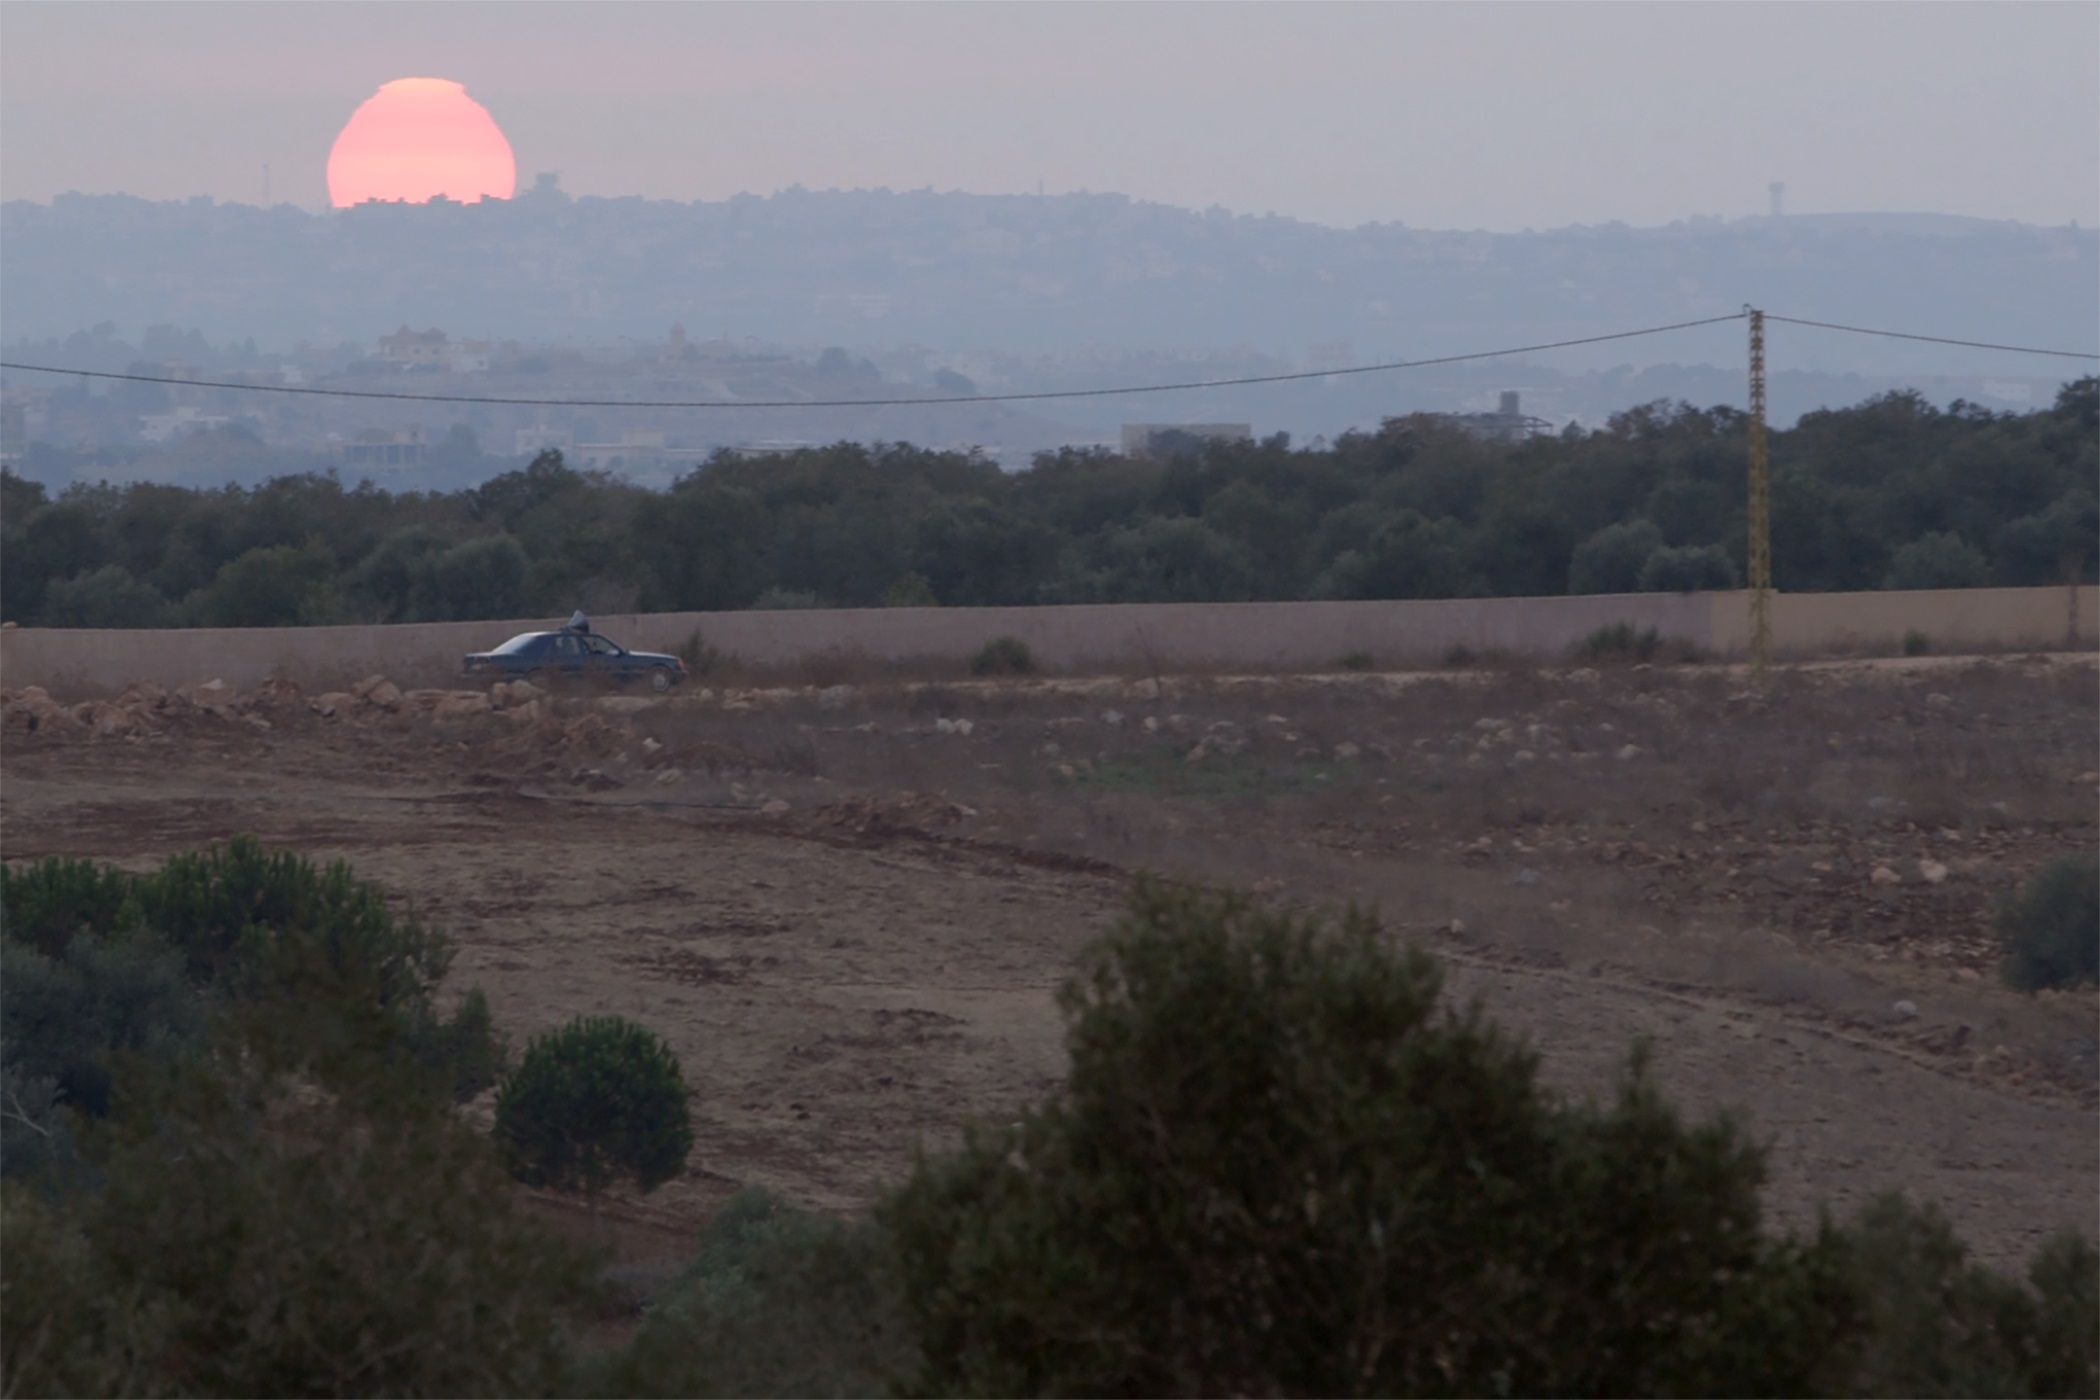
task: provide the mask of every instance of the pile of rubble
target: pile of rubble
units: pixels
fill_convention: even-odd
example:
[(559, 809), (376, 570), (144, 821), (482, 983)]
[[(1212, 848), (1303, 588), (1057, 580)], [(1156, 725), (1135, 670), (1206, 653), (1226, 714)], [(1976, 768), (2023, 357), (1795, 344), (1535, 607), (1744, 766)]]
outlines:
[(159, 735), (187, 721), (211, 721), (239, 725), (255, 731), (270, 731), (298, 712), (302, 697), (299, 688), (289, 681), (269, 680), (252, 692), (241, 694), (219, 679), (207, 683), (170, 690), (153, 682), (136, 682), (114, 699), (90, 699), (68, 706), (55, 701), (42, 686), (0, 692), (0, 729), (19, 735), (137, 742)]

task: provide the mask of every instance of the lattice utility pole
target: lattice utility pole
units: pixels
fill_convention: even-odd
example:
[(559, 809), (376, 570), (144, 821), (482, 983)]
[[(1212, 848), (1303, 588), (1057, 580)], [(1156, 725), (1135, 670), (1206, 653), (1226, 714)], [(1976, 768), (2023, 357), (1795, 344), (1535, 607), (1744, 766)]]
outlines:
[(1766, 428), (1766, 389), (1763, 311), (1747, 307), (1750, 326), (1748, 451), (1749, 455), (1748, 514), (1748, 581), (1750, 593), (1751, 651), (1755, 678), (1761, 684), (1768, 679), (1771, 648), (1771, 579), (1769, 475)]

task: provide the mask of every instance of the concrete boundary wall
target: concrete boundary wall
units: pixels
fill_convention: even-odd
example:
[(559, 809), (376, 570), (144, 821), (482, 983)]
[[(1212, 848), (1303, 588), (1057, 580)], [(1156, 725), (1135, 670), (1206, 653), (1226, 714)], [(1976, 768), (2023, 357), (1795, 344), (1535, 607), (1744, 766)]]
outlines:
[[(837, 655), (875, 660), (962, 659), (996, 636), (1017, 636), (1047, 669), (1333, 669), (1350, 653), (1368, 653), (1380, 667), (1439, 663), (1453, 648), (1553, 660), (1598, 628), (1621, 621), (1723, 656), (1743, 654), (1748, 644), (1748, 594), (1737, 592), (1375, 602), (1163, 604), (599, 615), (598, 627), (630, 648), (674, 652), (697, 631), (711, 645), (749, 664), (778, 667)], [(0, 629), (0, 685), (18, 689), (32, 683), (71, 692), (110, 691), (139, 679), (173, 686), (220, 679), (240, 688), (283, 674), (313, 686), (378, 671), (420, 680), (456, 673), (463, 653), (490, 648), (516, 632), (560, 625), (561, 619), (273, 629), (112, 630)], [(1893, 652), (1916, 630), (1939, 652), (2093, 644), (2100, 619), (2100, 588), (2052, 588), (1776, 596), (1775, 641), (1780, 653)]]

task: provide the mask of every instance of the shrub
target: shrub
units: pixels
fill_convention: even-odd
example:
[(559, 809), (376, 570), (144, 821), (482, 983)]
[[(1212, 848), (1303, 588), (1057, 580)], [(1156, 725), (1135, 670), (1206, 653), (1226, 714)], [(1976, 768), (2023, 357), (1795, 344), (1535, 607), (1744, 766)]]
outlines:
[(1928, 655), (1931, 649), (1930, 639), (1925, 633), (1917, 629), (1910, 629), (1905, 632), (1902, 642), (1902, 654), (1909, 657)]
[(879, 1231), (870, 1221), (843, 1222), (801, 1210), (760, 1188), (746, 1187), (715, 1213), (700, 1237), (697, 1257), (651, 1306), (631, 1346), (605, 1364), (589, 1388), (603, 1395), (816, 1396), (876, 1395), (916, 1367), (916, 1352)]
[[(60, 959), (84, 935), (94, 942), (145, 927), (177, 952), (189, 982), (218, 993), (248, 1045), (284, 1068), (298, 1063), (326, 1076), (362, 1075), (353, 1060), (374, 1055), (420, 1064), (438, 1091), (469, 1096), (486, 1085), (504, 1058), (481, 1001), (470, 994), (450, 1023), (437, 1017), (431, 998), (452, 960), (447, 939), (410, 915), (396, 917), (377, 886), (358, 880), (343, 861), (322, 868), (293, 852), (269, 852), (251, 837), (238, 837), (222, 846), (171, 856), (160, 870), (138, 877), (76, 861), (50, 860), (21, 871), (0, 871), (0, 903), (9, 935)], [(97, 970), (83, 996), (114, 995)]]
[(69, 857), (51, 857), (23, 867), (0, 866), (0, 931), (52, 957), (61, 955), (72, 938), (84, 929), (108, 931), (118, 927), (136, 879), (116, 868)]
[(496, 1104), (496, 1137), (503, 1146), (514, 1176), (528, 1184), (588, 1193), (595, 1213), (598, 1194), (622, 1176), (631, 1177), (643, 1191), (652, 1190), (681, 1171), (693, 1144), (686, 1087), (674, 1052), (654, 1033), (618, 1017), (581, 1017), (531, 1043), (514, 1073), (500, 1087)]
[(1470, 1010), (1440, 1007), (1441, 979), (1427, 954), (1386, 942), (1371, 915), (1351, 910), (1337, 923), (1145, 882), (1121, 922), (1061, 993), (1072, 1065), (1065, 1093), (1008, 1128), (972, 1127), (960, 1153), (922, 1161), (880, 1210), (896, 1241), (905, 1300), (924, 1353), (915, 1387), (933, 1393), (1602, 1393), (1806, 1391), (1824, 1386), (1850, 1318), (1835, 1240), (1768, 1239), (1759, 1229), (1760, 1150), (1727, 1118), (1687, 1127), (1655, 1091), (1637, 1054), (1613, 1105), (1568, 1104), (1538, 1087), (1534, 1055)]
[(1474, 664), (1478, 658), (1476, 654), (1467, 644), (1460, 642), (1452, 645), (1444, 654), (1443, 661), (1446, 666), (1462, 667)]
[(1353, 650), (1341, 656), (1336, 663), (1341, 670), (1356, 672), (1367, 672), (1375, 669), (1375, 660), (1370, 652), (1362, 650)]
[(1000, 636), (989, 641), (970, 658), (970, 672), (977, 676), (1022, 675), (1033, 673), (1035, 667), (1031, 651), (1025, 643), (1011, 636)]
[[(182, 955), (149, 929), (133, 928), (119, 934), (75, 938), (54, 958), (10, 937), (0, 940), (0, 1057), (25, 1086), (42, 1080), (50, 1088), (39, 1095), (53, 1107), (63, 1105), (97, 1118), (109, 1111), (111, 1055), (122, 1052), (174, 1055), (199, 1042), (205, 1010), (197, 990), (185, 979)], [(8, 1104), (0, 1113), (0, 1171), (15, 1172), (30, 1135), (48, 1136), (64, 1127), (53, 1116), (33, 1117)]]
[(1660, 638), (1656, 628), (1637, 629), (1629, 622), (1617, 622), (1597, 628), (1574, 646), (1575, 655), (1584, 660), (1645, 662), (1652, 659), (1660, 646)]
[(0, 1284), (6, 1394), (555, 1394), (573, 1391), (566, 1328), (594, 1298), (587, 1257), (520, 1213), (485, 1140), (413, 1095), (369, 1114), (332, 1099), (245, 1077), (222, 1063), (215, 1074), (196, 1064), (136, 1086), (93, 1147), (101, 1189), (52, 1203), (9, 1185), (0, 1197), (9, 1256)]
[(2064, 857), (2047, 865), (1999, 909), (1997, 929), (2006, 954), (2002, 973), (2009, 984), (2024, 991), (2071, 986), (2100, 980), (2100, 857)]

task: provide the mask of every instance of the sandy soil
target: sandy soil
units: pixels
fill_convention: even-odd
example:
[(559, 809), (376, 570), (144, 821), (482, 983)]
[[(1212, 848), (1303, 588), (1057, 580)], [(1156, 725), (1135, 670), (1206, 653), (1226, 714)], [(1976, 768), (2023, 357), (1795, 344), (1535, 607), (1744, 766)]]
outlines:
[(453, 935), (458, 986), (481, 985), (515, 1044), (580, 1012), (619, 1012), (668, 1036), (694, 1085), (697, 1149), (687, 1174), (646, 1200), (618, 1203), (630, 1257), (668, 1256), (737, 1184), (757, 1181), (827, 1209), (854, 1209), (908, 1170), (914, 1145), (953, 1142), (966, 1115), (998, 1116), (1055, 1088), (1063, 1062), (1052, 991), (1142, 867), (1240, 884), (1282, 901), (1378, 900), (1395, 935), (1424, 939), (1448, 960), (1451, 988), (1532, 1037), (1556, 1086), (1604, 1095), (1633, 1038), (1651, 1038), (1662, 1080), (1691, 1113), (1738, 1110), (1771, 1145), (1771, 1208), (1795, 1224), (1893, 1187), (1939, 1201), (1983, 1257), (2010, 1264), (2052, 1227), (2100, 1228), (2094, 997), (2016, 997), (1993, 981), (1990, 903), (2049, 856), (2094, 847), (2094, 673), (2088, 658), (1933, 671), (1802, 675), (1765, 698), (1714, 672), (1499, 677), (1405, 688), (1372, 682), (978, 687), (537, 703), (530, 719), (410, 698), (393, 710), (324, 719), (295, 696), (253, 709), (174, 707), (129, 736), (6, 727), (0, 841), (10, 862), (63, 853), (149, 866), (171, 852), (243, 832), (354, 866)]

